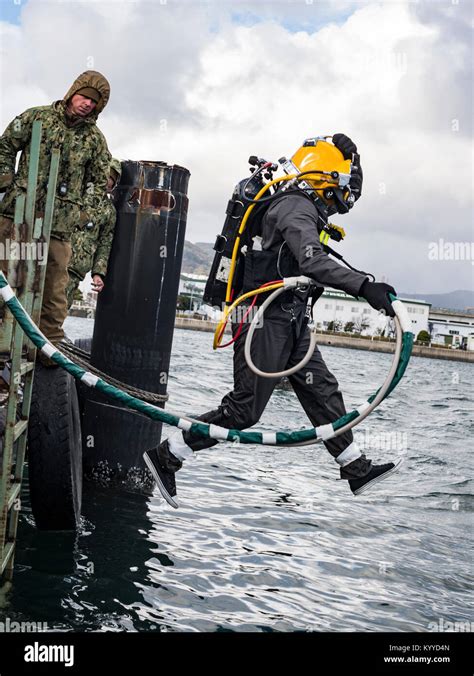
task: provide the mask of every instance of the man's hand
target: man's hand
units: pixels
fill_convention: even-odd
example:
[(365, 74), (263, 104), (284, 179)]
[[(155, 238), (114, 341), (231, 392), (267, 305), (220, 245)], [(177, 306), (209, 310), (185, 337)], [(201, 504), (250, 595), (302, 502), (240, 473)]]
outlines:
[(397, 294), (394, 288), (388, 284), (382, 283), (372, 282), (366, 279), (360, 288), (359, 295), (365, 298), (370, 305), (375, 309), (383, 312), (387, 315), (394, 317), (395, 313), (388, 295), (390, 293), (396, 296)]
[(357, 153), (357, 147), (355, 143), (347, 136), (341, 133), (337, 133), (332, 136), (332, 140), (334, 145), (340, 150), (346, 160), (352, 158), (352, 154)]
[(97, 274), (96, 274), (92, 276), (92, 289), (98, 293), (102, 291), (105, 285), (103, 280), (101, 276)]

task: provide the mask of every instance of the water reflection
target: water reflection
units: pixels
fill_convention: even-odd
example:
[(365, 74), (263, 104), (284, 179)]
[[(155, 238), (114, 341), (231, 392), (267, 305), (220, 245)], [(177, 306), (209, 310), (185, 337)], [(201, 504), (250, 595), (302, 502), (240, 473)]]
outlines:
[[(133, 603), (142, 602), (141, 584), (148, 574), (147, 562), (157, 545), (150, 538), (152, 525), (147, 515), (147, 497), (139, 495), (113, 491), (84, 483), (83, 515), (80, 533), (37, 531), (31, 514), (22, 520), (18, 535), (21, 545), (17, 551), (15, 580), (10, 596), (10, 603), (18, 614), (31, 618), (32, 609), (41, 609), (41, 620), (48, 622), (48, 627), (65, 630), (80, 627), (84, 630), (144, 629), (141, 619), (133, 609)], [(25, 495), (25, 512), (28, 512), (27, 495)], [(161, 565), (170, 565), (169, 557)]]

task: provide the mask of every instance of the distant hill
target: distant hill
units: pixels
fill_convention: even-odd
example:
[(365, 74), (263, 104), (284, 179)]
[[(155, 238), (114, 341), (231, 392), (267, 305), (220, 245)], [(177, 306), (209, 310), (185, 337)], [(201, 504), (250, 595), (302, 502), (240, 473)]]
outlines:
[(206, 275), (209, 273), (214, 254), (212, 243), (193, 243), (187, 240), (186, 239), (183, 254), (182, 272)]
[(433, 307), (447, 309), (466, 311), (466, 310), (474, 312), (474, 291), (470, 290), (457, 290), (451, 292), (440, 294), (435, 294), (399, 293), (400, 298), (410, 298), (422, 300), (432, 304)]

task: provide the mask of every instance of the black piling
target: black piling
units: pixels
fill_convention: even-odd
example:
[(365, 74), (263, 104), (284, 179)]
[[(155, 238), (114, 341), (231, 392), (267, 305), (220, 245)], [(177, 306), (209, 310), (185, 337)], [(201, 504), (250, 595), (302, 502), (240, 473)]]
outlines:
[[(127, 384), (158, 394), (166, 394), (188, 205), (187, 190), (190, 173), (185, 168), (160, 162), (128, 161), (122, 163), (122, 177), (114, 192), (117, 220), (114, 238), (104, 290), (99, 294), (91, 352), (91, 363), (102, 371)], [(91, 393), (85, 402), (82, 429), (84, 474), (102, 483), (120, 483), (131, 489), (140, 489), (149, 483), (142, 456), (143, 451), (160, 442), (161, 425)]]

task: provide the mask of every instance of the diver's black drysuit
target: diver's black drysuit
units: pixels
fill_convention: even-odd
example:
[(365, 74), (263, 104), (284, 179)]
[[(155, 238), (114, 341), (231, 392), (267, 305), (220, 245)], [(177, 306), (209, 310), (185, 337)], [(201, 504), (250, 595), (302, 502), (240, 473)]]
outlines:
[[(246, 257), (243, 292), (254, 289), (263, 283), (295, 275), (304, 275), (312, 278), (322, 294), (325, 284), (357, 297), (366, 276), (341, 266), (329, 257), (320, 244), (319, 237), (321, 228), (327, 221), (327, 207), (321, 200), (315, 201), (301, 192), (283, 196), (270, 205), (262, 219), (262, 251), (251, 250)], [(301, 361), (308, 349), (310, 338), (306, 317), (308, 292), (289, 290), (276, 299), (265, 312), (263, 325), (254, 332), (251, 355), (255, 365), (266, 373), (285, 370)], [(244, 354), (244, 344), (250, 323), (246, 323), (234, 345), (234, 389), (224, 397), (218, 408), (199, 416), (199, 420), (226, 428), (246, 429), (258, 422), (279, 379), (259, 377), (247, 365)], [(347, 412), (335, 377), (328, 369), (317, 347), (309, 362), (289, 378), (296, 395), (314, 427), (333, 422)], [(347, 479), (365, 476), (370, 470), (371, 462), (354, 447), (352, 431), (323, 443), (335, 459), (348, 449), (340, 461), (342, 478)], [(183, 439), (194, 452), (216, 445), (217, 441), (184, 432)], [(232, 323), (233, 336), (238, 328), (238, 323)]]

